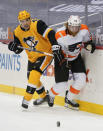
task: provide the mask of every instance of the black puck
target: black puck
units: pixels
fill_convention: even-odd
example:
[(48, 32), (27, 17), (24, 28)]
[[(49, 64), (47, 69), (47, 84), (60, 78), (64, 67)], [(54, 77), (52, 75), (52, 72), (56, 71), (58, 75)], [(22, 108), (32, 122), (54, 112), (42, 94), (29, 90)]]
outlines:
[(57, 121), (57, 127), (60, 127), (60, 121)]

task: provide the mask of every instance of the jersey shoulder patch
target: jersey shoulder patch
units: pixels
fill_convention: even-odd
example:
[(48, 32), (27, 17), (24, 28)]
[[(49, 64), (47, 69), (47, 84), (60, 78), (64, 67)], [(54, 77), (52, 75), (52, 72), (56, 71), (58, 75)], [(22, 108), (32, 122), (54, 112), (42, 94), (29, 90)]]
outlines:
[(89, 30), (88, 26), (83, 24), (81, 24), (81, 26), (80, 30), (87, 29), (85, 30)]
[(59, 29), (58, 29), (55, 35), (56, 39), (58, 39), (62, 37), (66, 36), (66, 32), (64, 27), (63, 27)]

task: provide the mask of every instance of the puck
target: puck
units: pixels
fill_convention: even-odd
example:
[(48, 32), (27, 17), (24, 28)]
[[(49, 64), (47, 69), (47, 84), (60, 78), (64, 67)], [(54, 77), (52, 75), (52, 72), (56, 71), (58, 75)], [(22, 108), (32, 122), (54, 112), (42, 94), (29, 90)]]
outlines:
[(60, 121), (57, 121), (57, 127), (60, 127)]

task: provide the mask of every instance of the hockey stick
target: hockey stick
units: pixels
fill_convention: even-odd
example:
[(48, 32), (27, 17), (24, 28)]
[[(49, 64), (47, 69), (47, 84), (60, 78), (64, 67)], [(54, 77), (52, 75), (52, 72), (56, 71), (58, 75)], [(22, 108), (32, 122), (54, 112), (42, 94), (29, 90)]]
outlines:
[(22, 49), (35, 52), (43, 54), (50, 56), (52, 56), (54, 55), (46, 52), (39, 51), (34, 48), (27, 48), (19, 46), (17, 47), (20, 49)]
[[(17, 47), (20, 49), (31, 51), (43, 54), (50, 56), (52, 56), (54, 55), (49, 53), (36, 50), (36, 48), (27, 48), (20, 46)], [(6, 45), (8, 45), (8, 44), (4, 42), (0, 42)]]

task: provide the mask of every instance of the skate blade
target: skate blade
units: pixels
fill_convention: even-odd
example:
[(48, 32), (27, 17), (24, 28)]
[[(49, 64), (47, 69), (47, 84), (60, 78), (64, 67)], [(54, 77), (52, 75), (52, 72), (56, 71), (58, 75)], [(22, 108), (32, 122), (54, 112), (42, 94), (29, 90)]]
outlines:
[(48, 103), (45, 101), (39, 104), (33, 104), (33, 106), (35, 106), (46, 105)]
[(28, 108), (19, 107), (21, 108), (19, 109), (23, 112), (28, 112), (29, 111)]
[(65, 104), (64, 107), (74, 110), (79, 111), (79, 107), (72, 107), (71, 105), (67, 104)]

